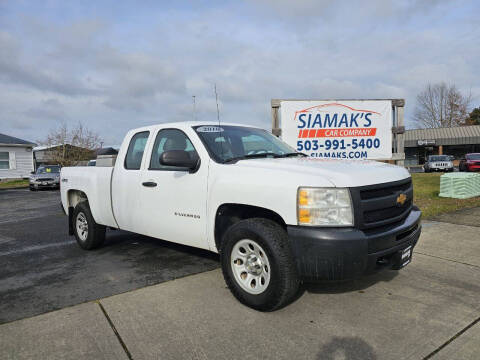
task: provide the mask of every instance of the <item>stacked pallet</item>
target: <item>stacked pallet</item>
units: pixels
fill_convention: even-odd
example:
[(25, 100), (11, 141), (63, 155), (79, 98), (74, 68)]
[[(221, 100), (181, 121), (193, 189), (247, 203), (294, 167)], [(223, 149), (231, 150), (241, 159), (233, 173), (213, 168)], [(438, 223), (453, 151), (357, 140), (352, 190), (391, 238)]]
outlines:
[(473, 197), (480, 196), (480, 174), (476, 173), (449, 173), (441, 176), (440, 181), (440, 197), (448, 197), (460, 199), (464, 199)]

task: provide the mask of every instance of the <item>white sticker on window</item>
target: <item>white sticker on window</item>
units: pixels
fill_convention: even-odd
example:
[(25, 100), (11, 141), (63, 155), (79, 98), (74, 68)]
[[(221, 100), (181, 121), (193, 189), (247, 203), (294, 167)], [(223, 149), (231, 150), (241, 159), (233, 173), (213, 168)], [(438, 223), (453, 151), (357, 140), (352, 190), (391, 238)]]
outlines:
[(197, 132), (212, 133), (219, 132), (223, 132), (224, 130), (223, 128), (216, 126), (201, 126), (196, 129)]

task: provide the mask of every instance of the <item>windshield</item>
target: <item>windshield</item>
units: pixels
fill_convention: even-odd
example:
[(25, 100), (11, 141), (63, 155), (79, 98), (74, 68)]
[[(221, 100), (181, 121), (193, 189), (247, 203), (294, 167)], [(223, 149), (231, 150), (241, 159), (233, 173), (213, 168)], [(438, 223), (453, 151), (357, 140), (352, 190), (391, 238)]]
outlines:
[(431, 156), (429, 157), (429, 161), (434, 161), (432, 162), (439, 161), (450, 161), (450, 160), (449, 156), (445, 155), (438, 155), (436, 156)]
[(480, 160), (480, 153), (478, 154), (470, 154), (466, 156), (466, 159), (469, 160)]
[(42, 167), (38, 168), (36, 174), (47, 174), (54, 173), (56, 174), (60, 172), (60, 167), (58, 166), (51, 166), (47, 167)]
[(224, 163), (242, 159), (268, 157), (304, 156), (303, 154), (295, 152), (295, 150), (285, 143), (265, 130), (240, 126), (196, 126), (194, 129), (215, 161)]

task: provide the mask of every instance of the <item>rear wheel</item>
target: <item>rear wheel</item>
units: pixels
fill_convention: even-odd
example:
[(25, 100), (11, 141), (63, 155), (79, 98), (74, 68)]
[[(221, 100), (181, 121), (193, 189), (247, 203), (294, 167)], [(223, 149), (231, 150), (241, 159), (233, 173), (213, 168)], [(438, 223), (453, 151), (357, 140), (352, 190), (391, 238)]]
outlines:
[(92, 215), (87, 200), (78, 204), (77, 205), (74, 210), (72, 219), (73, 223), (74, 233), (78, 244), (82, 249), (91, 250), (96, 248), (102, 245), (105, 239), (106, 227), (95, 222)]
[(286, 232), (281, 226), (270, 220), (258, 218), (242, 220), (231, 227), (224, 236), (221, 249), (221, 259), (224, 278), (233, 295), (243, 304), (260, 311), (272, 311), (287, 305), (297, 293), (299, 284), (296, 266)]

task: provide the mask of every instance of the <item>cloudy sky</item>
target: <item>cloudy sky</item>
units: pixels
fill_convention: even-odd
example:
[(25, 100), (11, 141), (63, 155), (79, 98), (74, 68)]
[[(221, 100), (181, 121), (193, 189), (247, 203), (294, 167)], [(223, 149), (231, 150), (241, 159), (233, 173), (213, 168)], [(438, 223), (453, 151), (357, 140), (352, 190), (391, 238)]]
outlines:
[(119, 144), (128, 129), (148, 124), (192, 119), (192, 94), (197, 98), (197, 119), (202, 120), (216, 119), (213, 85), (217, 83), (222, 120), (259, 125), (265, 128), (270, 127), (270, 98), (406, 98), (407, 126), (414, 108), (416, 95), (426, 83), (443, 81), (456, 84), (461, 90), (471, 92), (476, 106), (480, 105), (480, 27), (478, 23), (479, 1), (408, 0), (347, 1), (321, 0), (178, 1), (0, 1), (0, 132), (32, 141), (40, 140), (62, 121), (72, 125), (80, 122), (101, 135), (106, 144)]

